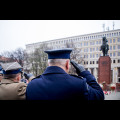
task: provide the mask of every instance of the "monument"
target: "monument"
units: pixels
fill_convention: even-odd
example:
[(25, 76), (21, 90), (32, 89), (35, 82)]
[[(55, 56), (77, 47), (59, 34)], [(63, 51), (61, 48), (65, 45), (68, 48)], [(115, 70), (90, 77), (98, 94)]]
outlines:
[(99, 83), (103, 84), (101, 83), (111, 84), (111, 59), (108, 54), (109, 46), (107, 43), (109, 41), (105, 38), (107, 37), (103, 37), (102, 41), (103, 39), (103, 42), (100, 48), (100, 52), (102, 49), (103, 55), (102, 57), (101, 55), (98, 61), (98, 83)]

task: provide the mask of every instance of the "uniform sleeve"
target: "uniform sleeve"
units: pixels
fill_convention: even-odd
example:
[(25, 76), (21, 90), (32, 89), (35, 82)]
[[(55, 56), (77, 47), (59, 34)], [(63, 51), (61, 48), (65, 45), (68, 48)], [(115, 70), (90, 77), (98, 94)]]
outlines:
[(83, 71), (85, 72), (81, 72), (79, 75), (83, 77), (83, 79), (84, 77), (86, 82), (84, 83), (86, 87), (87, 91), (85, 89), (85, 97), (86, 95), (87, 99), (92, 100), (104, 100), (104, 94), (100, 86), (96, 81), (95, 77), (88, 71)]
[(27, 85), (25, 83), (21, 83), (16, 87), (18, 88), (17, 91), (18, 100), (25, 100), (26, 98), (25, 93), (26, 95), (26, 89)]

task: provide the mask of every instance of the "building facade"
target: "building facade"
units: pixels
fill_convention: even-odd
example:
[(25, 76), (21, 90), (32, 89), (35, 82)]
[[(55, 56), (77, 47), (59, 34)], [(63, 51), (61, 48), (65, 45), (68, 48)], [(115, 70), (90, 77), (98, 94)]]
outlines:
[(37, 47), (38, 49), (40, 45), (44, 43), (45, 44), (47, 44), (47, 46), (52, 48), (53, 49), (57, 49), (64, 48), (66, 47), (66, 43), (73, 44), (73, 42), (76, 48), (81, 48), (81, 53), (80, 53), (84, 59), (83, 63), (82, 63), (85, 67), (87, 69), (95, 76), (98, 81), (98, 61), (99, 57), (103, 55), (102, 52), (101, 50), (100, 52), (100, 47), (102, 44), (102, 37), (106, 37), (108, 41), (109, 47), (108, 55), (110, 56), (111, 60), (111, 71), (112, 83), (116, 83), (120, 82), (120, 29), (116, 29), (118, 30), (113, 30), (101, 32), (94, 33), (82, 35), (75, 36), (63, 38), (51, 40), (48, 41), (35, 43), (31, 44), (27, 44), (26, 47), (26, 52), (29, 53), (34, 52), (34, 51)]

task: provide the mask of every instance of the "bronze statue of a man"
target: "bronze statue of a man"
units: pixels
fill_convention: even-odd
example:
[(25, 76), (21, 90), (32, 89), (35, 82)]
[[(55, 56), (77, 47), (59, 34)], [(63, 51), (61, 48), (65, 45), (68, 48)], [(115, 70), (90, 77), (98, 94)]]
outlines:
[(103, 55), (104, 56), (108, 56), (109, 45), (107, 44), (108, 40), (107, 41), (106, 37), (103, 37), (103, 42), (100, 48), (100, 52), (102, 49)]

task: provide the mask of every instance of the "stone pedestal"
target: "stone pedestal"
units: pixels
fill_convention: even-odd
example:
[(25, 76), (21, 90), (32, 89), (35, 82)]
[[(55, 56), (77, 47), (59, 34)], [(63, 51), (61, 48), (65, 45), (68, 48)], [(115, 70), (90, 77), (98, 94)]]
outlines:
[(111, 58), (108, 56), (100, 56), (98, 64), (98, 83), (102, 83), (105, 82), (107, 84), (111, 84)]
[(116, 89), (119, 93), (120, 91), (120, 83), (116, 83)]

